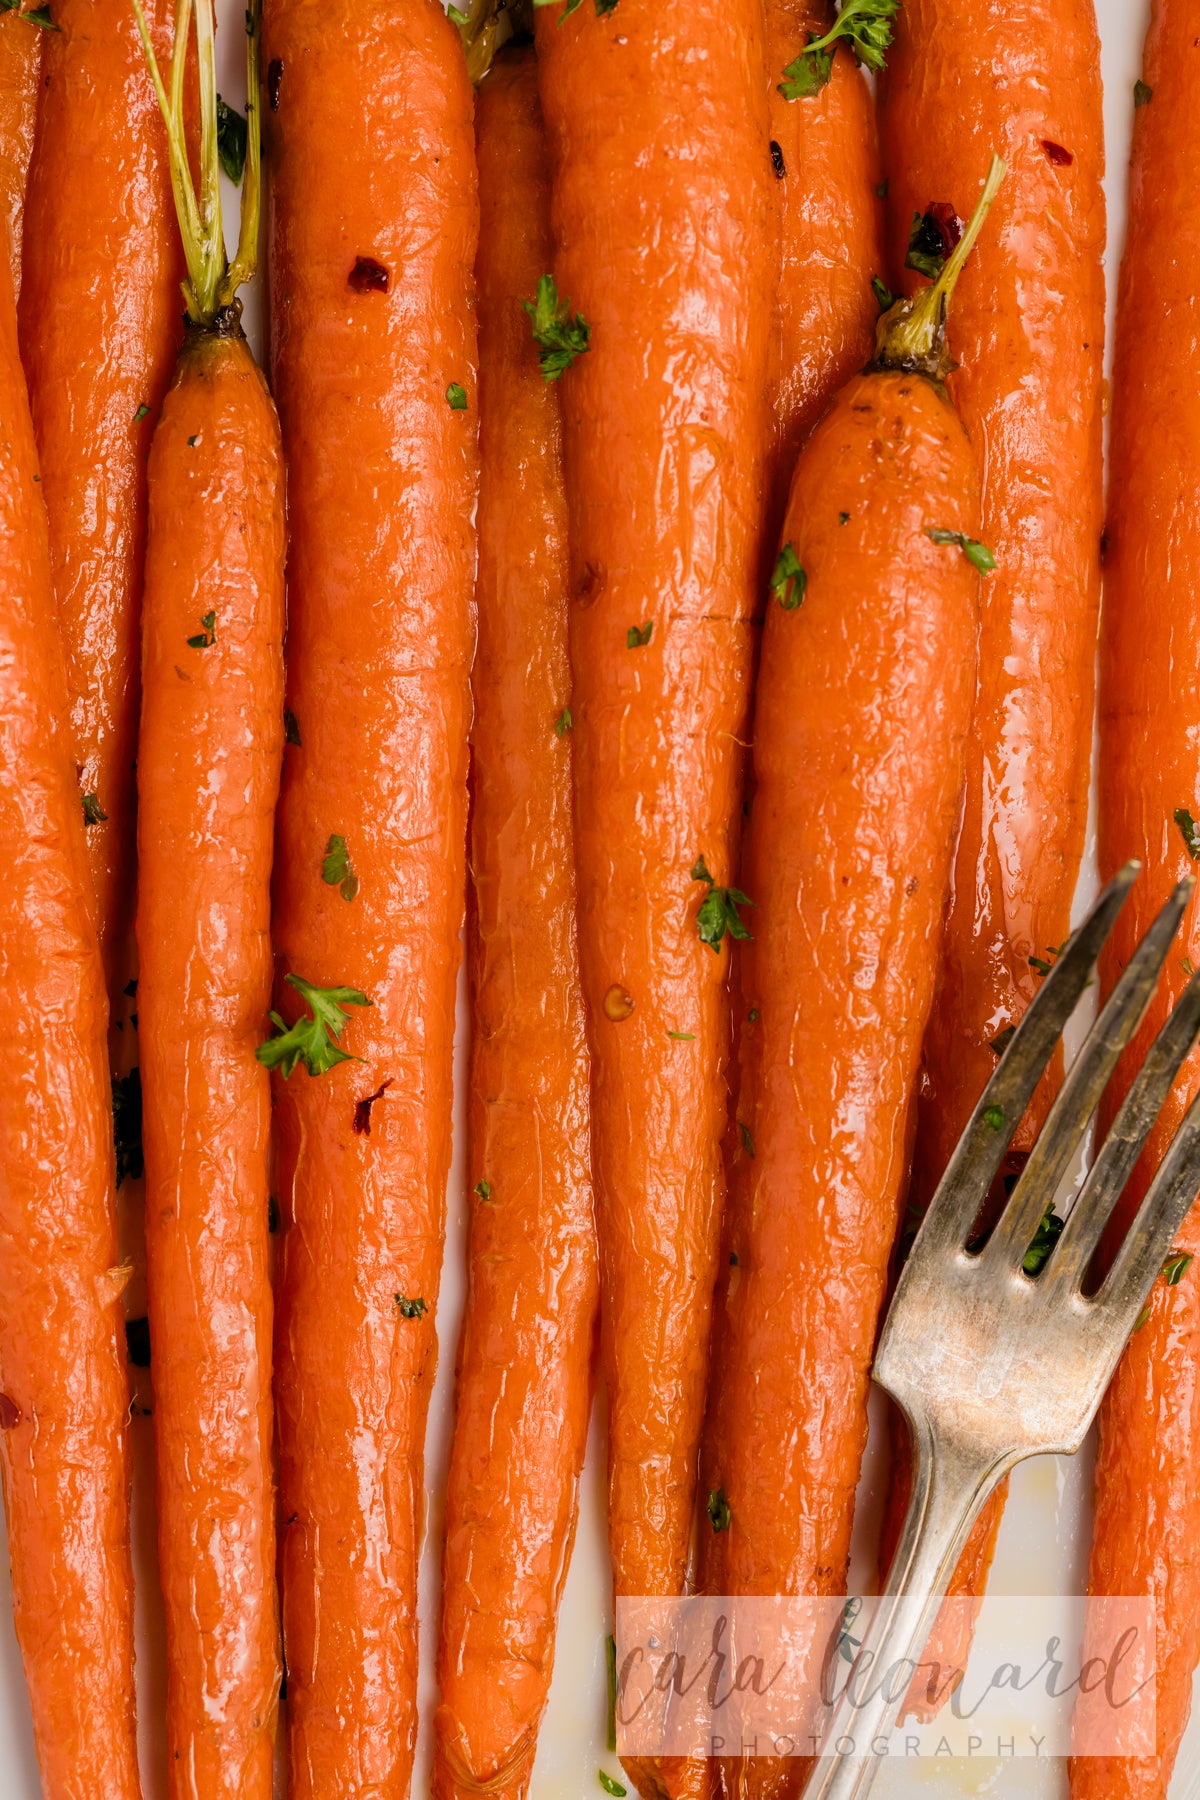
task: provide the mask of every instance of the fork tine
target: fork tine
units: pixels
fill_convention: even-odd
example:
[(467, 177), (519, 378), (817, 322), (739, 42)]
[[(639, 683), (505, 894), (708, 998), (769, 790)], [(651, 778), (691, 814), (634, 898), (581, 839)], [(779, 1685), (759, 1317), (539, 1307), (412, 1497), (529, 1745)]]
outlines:
[(1195, 885), (1191, 876), (1178, 883), (1132, 955), (1067, 1074), (1012, 1195), (981, 1254), (987, 1262), (1022, 1262), (1046, 1209), (1081, 1142), (1112, 1073), (1152, 999), (1158, 977)]
[(1085, 987), (1096, 959), (1142, 866), (1137, 860), (1128, 862), (1106, 886), (1089, 915), (1067, 943), (1020, 1022), (993, 1075), (984, 1090), (931, 1201), (911, 1253), (948, 1251), (963, 1244), (1036, 1086)]
[(1192, 978), (1154, 1041), (1137, 1076), (1118, 1113), (1068, 1218), (1059, 1242), (1055, 1245), (1045, 1279), (1060, 1287), (1074, 1286), (1082, 1281), (1114, 1205), (1134, 1167), (1177, 1074), (1200, 1033), (1200, 975)]
[(1196, 1197), (1198, 1185), (1197, 1167), (1200, 1162), (1200, 1093), (1191, 1104), (1162, 1161), (1120, 1247), (1106, 1279), (1091, 1304), (1126, 1313), (1130, 1330)]

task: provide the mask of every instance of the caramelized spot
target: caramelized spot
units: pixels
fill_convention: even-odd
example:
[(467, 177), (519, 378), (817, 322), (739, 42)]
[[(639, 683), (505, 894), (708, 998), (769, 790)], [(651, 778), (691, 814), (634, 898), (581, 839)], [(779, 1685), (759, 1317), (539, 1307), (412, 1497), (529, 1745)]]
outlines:
[(606, 1017), (612, 1022), (622, 1022), (630, 1016), (635, 1007), (634, 999), (621, 984), (613, 984), (604, 997), (603, 1007)]
[(370, 1135), (371, 1110), (374, 1103), (380, 1099), (392, 1084), (392, 1078), (386, 1078), (375, 1092), (358, 1101), (355, 1106), (353, 1120), (353, 1129), (356, 1134)]
[(348, 278), (348, 285), (357, 293), (387, 292), (390, 284), (390, 274), (385, 266), (373, 258), (358, 256)]
[(23, 1415), (20, 1408), (10, 1397), (7, 1393), (0, 1392), (0, 1430), (10, 1430), (17, 1426), (21, 1421)]

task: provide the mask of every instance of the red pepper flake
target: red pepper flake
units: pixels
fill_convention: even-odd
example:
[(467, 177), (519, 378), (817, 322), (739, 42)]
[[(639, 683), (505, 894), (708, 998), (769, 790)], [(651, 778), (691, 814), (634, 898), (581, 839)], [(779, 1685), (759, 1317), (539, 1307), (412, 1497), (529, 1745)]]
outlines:
[(931, 202), (924, 217), (939, 231), (944, 247), (944, 254), (948, 257), (960, 241), (963, 230), (963, 222), (956, 213), (953, 204), (948, 202)]
[(284, 61), (280, 57), (269, 62), (267, 74), (267, 91), (270, 110), (274, 112), (278, 110), (282, 78), (284, 70)]
[(388, 269), (374, 258), (358, 256), (348, 279), (348, 284), (355, 291), (360, 293), (377, 292), (388, 292), (390, 277)]
[(22, 1412), (20, 1408), (7, 1393), (0, 1392), (0, 1430), (10, 1430), (17, 1426), (22, 1420)]
[(392, 1077), (384, 1080), (375, 1092), (357, 1102), (355, 1106), (353, 1121), (353, 1129), (356, 1134), (370, 1135), (371, 1108), (376, 1101), (380, 1099), (392, 1084)]
[(1067, 166), (1073, 163), (1074, 159), (1072, 153), (1061, 145), (1049, 139), (1042, 139), (1041, 144), (1045, 154), (1051, 163), (1060, 166)]

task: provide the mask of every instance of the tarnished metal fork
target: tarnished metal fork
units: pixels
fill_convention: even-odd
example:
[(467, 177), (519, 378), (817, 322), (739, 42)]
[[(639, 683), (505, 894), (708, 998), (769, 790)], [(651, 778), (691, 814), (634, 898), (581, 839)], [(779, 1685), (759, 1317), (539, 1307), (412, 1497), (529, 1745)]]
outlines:
[[(1187, 1112), (1099, 1288), (1091, 1295), (1081, 1287), (1102, 1233), (1181, 1065), (1200, 1032), (1200, 976), (1193, 978), (1159, 1032), (1067, 1216), (1061, 1235), (1036, 1278), (1024, 1272), (1023, 1260), (1080, 1146), (1109, 1079), (1147, 1009), (1194, 884), (1180, 883), (1129, 961), (1075, 1059), (1010, 1197), (981, 1248), (968, 1242), (1010, 1142), (1140, 868), (1132, 862), (1115, 877), (1060, 954), (1009, 1043), (948, 1165), (903, 1267), (878, 1346), (873, 1377), (896, 1399), (907, 1417), (913, 1440), (913, 1492), (889, 1578), (856, 1656), (860, 1671), (891, 1671), (905, 1658), (918, 1663), (971, 1525), (986, 1499), (1017, 1462), (1037, 1454), (1077, 1452), (1173, 1239), (1200, 1187), (1200, 1098)], [(883, 1680), (872, 1695), (868, 1678), (837, 1707), (804, 1800), (863, 1800), (882, 1758), (862, 1752), (890, 1731), (900, 1706)], [(833, 1751), (849, 1737), (855, 1754)]]

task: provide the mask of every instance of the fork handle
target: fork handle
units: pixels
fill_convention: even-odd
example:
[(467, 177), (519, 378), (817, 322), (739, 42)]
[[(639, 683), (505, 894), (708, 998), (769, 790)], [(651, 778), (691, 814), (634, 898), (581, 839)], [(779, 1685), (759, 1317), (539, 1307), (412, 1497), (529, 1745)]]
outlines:
[[(913, 1485), (907, 1513), (885, 1587), (861, 1643), (854, 1667), (866, 1670), (863, 1704), (853, 1704), (845, 1691), (835, 1710), (816, 1768), (804, 1792), (804, 1800), (864, 1800), (883, 1758), (870, 1753), (871, 1747), (889, 1736), (904, 1698), (889, 1698), (887, 1673), (907, 1658), (915, 1666), (923, 1652), (956, 1564), (980, 1508), (1011, 1467), (1011, 1459), (986, 1462), (933, 1435), (923, 1420), (908, 1418), (913, 1437)], [(867, 1680), (870, 1669), (882, 1669), (885, 1678), (879, 1684)], [(854, 1746), (839, 1753), (834, 1746), (848, 1738)]]

